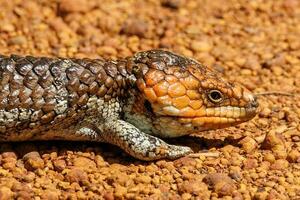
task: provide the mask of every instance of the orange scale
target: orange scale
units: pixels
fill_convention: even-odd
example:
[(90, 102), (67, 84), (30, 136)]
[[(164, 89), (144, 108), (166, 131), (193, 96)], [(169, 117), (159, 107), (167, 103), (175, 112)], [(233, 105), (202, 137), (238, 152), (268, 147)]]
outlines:
[(221, 118), (220, 119), (220, 123), (223, 124), (227, 124), (228, 123), (228, 119), (223, 117)]
[(217, 119), (213, 117), (206, 117), (205, 119), (206, 123), (211, 123), (209, 124), (214, 123), (220, 122), (215, 120)]
[(186, 93), (188, 97), (192, 100), (196, 100), (201, 99), (201, 96), (199, 92), (195, 90), (187, 90)]
[(154, 70), (149, 70), (149, 72), (145, 75), (146, 85), (148, 86), (152, 86), (156, 84), (162, 80), (163, 80), (165, 76), (163, 72), (162, 71)]
[(189, 77), (182, 79), (180, 79), (181, 83), (188, 89), (192, 90), (196, 90), (199, 89), (200, 85), (199, 81), (194, 78), (193, 76), (189, 76)]
[(178, 82), (178, 78), (172, 75), (167, 75), (166, 74), (165, 79), (169, 84), (172, 84)]
[(163, 105), (172, 105), (172, 100), (167, 94), (166, 96), (162, 96), (157, 98), (157, 103)]
[(201, 80), (205, 79), (204, 78), (203, 74), (198, 70), (200, 69), (195, 69), (195, 68), (191, 66), (191, 67), (188, 68), (188, 71), (194, 76), (198, 79)]
[(200, 117), (192, 119), (192, 124), (195, 126), (201, 126), (205, 124), (205, 118), (198, 118)]
[(202, 116), (206, 116), (206, 110), (204, 109), (198, 109), (196, 112), (196, 116), (201, 117)]
[(136, 82), (137, 86), (140, 90), (144, 90), (146, 87), (146, 85), (143, 79), (138, 79)]
[(145, 88), (144, 91), (144, 93), (148, 101), (149, 100), (151, 102), (155, 102), (157, 99), (157, 97), (153, 89), (151, 88)]
[(200, 109), (198, 108), (202, 108), (201, 107), (203, 104), (204, 103), (200, 100), (193, 100), (191, 101), (190, 101), (189, 105), (195, 110)]
[(239, 86), (235, 86), (235, 88), (234, 86), (232, 90), (234, 97), (235, 97), (239, 99), (242, 98), (243, 94), (242, 93), (242, 88)]
[(172, 97), (179, 97), (185, 95), (186, 91), (186, 89), (181, 83), (177, 82), (175, 83), (170, 86), (169, 86), (168, 90), (168, 94)]
[(160, 82), (153, 87), (153, 89), (158, 97), (162, 96), (167, 95), (168, 91), (169, 84), (167, 83), (169, 82), (163, 81)]
[(184, 108), (188, 106), (190, 102), (190, 99), (185, 95), (180, 97), (174, 98), (172, 100), (173, 104), (176, 108), (180, 109)]
[(190, 107), (186, 107), (180, 110), (180, 114), (178, 115), (185, 117), (192, 117), (196, 116), (196, 112), (191, 108)]
[(177, 120), (181, 123), (186, 124), (191, 123), (192, 119), (190, 118), (180, 118)]

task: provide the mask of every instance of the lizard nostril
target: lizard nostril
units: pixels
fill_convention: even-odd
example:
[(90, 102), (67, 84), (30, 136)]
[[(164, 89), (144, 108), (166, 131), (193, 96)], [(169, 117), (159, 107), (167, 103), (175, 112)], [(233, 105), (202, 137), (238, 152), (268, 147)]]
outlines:
[(254, 98), (250, 103), (250, 107), (252, 107), (257, 108), (259, 105), (257, 100), (255, 96)]

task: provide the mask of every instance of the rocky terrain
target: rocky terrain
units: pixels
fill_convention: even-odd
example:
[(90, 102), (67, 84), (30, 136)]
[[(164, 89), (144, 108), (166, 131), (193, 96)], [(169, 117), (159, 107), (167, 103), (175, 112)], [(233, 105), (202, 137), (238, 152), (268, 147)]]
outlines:
[(173, 161), (163, 160), (152, 162), (144, 162), (133, 159), (118, 148), (108, 144), (75, 142), (44, 142), (0, 143), (0, 199), (126, 199), (253, 199), (262, 200), (285, 199), (300, 200), (300, 13), (300, 2), (296, 0), (164, 0), (36, 0), (0, 0), (0, 54), (10, 54), (56, 56), (66, 57), (113, 58), (129, 56), (138, 51), (158, 48), (167, 49), (196, 59), (222, 73), (225, 78), (241, 83), (258, 96), (260, 107), (259, 113), (253, 120), (235, 127), (214, 131), (203, 132), (197, 136), (174, 139), (169, 142), (191, 146), (195, 150), (195, 154)]

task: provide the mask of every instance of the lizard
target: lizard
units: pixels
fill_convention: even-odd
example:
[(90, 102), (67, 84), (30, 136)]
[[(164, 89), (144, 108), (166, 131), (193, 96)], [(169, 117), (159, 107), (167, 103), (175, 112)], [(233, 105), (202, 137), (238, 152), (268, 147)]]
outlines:
[(139, 52), (129, 57), (112, 60), (102, 58), (96, 59), (56, 58), (12, 55), (6, 56), (0, 55), (0, 141), (4, 142), (45, 140), (90, 141), (109, 143), (118, 146), (132, 156), (138, 159), (148, 161), (162, 159), (175, 159), (193, 152), (190, 147), (168, 144), (163, 139), (195, 134), (201, 131), (229, 127), (250, 120), (256, 115), (258, 106), (257, 98), (247, 89), (240, 84), (226, 81), (222, 76), (212, 69), (191, 58), (185, 57), (166, 50), (150, 50)]

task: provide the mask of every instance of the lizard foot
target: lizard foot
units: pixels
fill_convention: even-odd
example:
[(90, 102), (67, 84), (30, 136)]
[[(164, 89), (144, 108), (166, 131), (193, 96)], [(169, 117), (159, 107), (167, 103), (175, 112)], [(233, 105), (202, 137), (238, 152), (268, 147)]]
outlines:
[(175, 159), (184, 156), (193, 152), (190, 147), (172, 145), (168, 144), (162, 140), (158, 138), (145, 133), (140, 130), (131, 124), (122, 120), (109, 120), (105, 125), (104, 129), (99, 133), (99, 137), (101, 141), (113, 144), (118, 146), (132, 156), (141, 160), (149, 161), (153, 160), (164, 159), (162, 158), (171, 159)]

